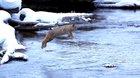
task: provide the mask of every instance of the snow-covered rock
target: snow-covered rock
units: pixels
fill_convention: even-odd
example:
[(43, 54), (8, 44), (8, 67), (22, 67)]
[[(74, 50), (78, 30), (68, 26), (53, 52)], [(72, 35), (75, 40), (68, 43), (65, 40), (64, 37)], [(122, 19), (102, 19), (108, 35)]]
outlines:
[(5, 9), (11, 9), (19, 7), (20, 10), (21, 8), (22, 0), (0, 0), (0, 7), (1, 7)]
[[(132, 1), (128, 0), (121, 0), (117, 3), (113, 5), (118, 6), (133, 6), (138, 5), (136, 6), (140, 6), (140, 0), (130, 0)], [(134, 4), (135, 4), (135, 5), (134, 5)]]
[(13, 17), (12, 18), (20, 19), (20, 16), (23, 15), (26, 17), (22, 20), (25, 22), (36, 22), (36, 21), (40, 22), (44, 22), (50, 24), (55, 24), (58, 23), (56, 22), (61, 23), (64, 17), (78, 17), (86, 21), (90, 20), (83, 17), (85, 16), (89, 16), (93, 14), (87, 13), (57, 13), (42, 11), (38, 11), (36, 12), (32, 10), (29, 8), (22, 8), (24, 9), (20, 10), (20, 12)]
[(19, 13), (20, 17), (21, 15), (25, 15), (26, 16), (23, 21), (28, 22), (32, 22), (33, 20), (33, 22), (37, 20), (37, 15), (36, 17), (35, 11), (32, 11), (34, 10), (27, 8), (25, 8), (19, 11)]
[[(107, 7), (117, 7), (115, 8), (119, 7), (117, 8), (126, 7), (136, 7), (134, 8), (139, 7), (140, 7), (140, 0), (96, 0), (96, 2), (102, 3), (96, 6)], [(106, 4), (107, 3), (109, 4)]]
[(18, 42), (15, 36), (15, 29), (11, 26), (8, 24), (4, 23), (4, 21), (5, 21), (9, 18), (11, 17), (9, 13), (5, 11), (1, 10), (0, 11), (0, 45), (4, 51), (5, 49), (6, 51), (0, 63), (2, 64), (8, 61), (9, 60), (9, 56), (12, 56), (10, 55), (14, 53), (16, 49), (25, 49), (25, 46), (22, 45), (18, 43)]
[(0, 11), (0, 23), (2, 23), (7, 20), (11, 18), (11, 16), (8, 12), (1, 10)]

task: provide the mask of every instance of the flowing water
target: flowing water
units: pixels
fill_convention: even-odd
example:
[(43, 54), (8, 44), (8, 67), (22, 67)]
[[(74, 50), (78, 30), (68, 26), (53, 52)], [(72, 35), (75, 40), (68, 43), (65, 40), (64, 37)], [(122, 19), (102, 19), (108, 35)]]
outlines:
[(42, 49), (41, 48), (41, 42), (47, 31), (40, 31), (33, 33), (27, 33), (29, 34), (24, 33), (24, 38), (23, 42), (27, 47), (27, 51), (24, 53), (29, 56), (29, 60), (25, 62), (21, 61), (13, 61), (13, 60), (6, 64), (0, 66), (0, 78), (140, 78), (140, 48), (139, 50), (140, 44), (140, 11), (127, 10), (123, 10), (99, 9), (100, 10), (95, 10), (93, 13), (93, 19), (92, 23), (83, 25), (91, 27), (93, 28), (91, 29), (78, 30), (74, 32), (74, 38), (72, 39), (68, 39), (64, 37), (56, 38), (52, 41), (48, 43), (46, 48)]

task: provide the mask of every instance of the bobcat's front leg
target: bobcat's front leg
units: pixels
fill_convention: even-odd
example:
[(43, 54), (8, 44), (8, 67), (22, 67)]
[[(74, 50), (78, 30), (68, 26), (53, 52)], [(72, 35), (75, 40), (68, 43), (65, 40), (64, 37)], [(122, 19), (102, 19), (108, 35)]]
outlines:
[(72, 39), (74, 37), (72, 32), (68, 32), (68, 37)]

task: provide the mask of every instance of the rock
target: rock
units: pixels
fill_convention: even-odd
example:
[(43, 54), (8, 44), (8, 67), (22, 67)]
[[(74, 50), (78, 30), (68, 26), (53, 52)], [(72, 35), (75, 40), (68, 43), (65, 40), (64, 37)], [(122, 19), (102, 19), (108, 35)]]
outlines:
[(113, 68), (118, 67), (116, 65), (108, 63), (107, 63), (103, 65), (105, 68)]

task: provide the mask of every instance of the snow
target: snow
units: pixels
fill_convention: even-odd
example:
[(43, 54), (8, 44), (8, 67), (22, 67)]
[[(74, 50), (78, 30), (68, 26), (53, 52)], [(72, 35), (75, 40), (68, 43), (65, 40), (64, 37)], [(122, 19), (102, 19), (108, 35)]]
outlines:
[(133, 2), (131, 3), (135, 2), (136, 3), (140, 1), (140, 0), (97, 0), (95, 1), (102, 2)]
[(124, 6), (136, 6), (133, 4), (137, 4), (135, 5), (140, 6), (140, 0), (96, 0), (96, 2), (117, 2), (114, 4), (106, 4), (108, 5), (104, 4), (107, 6), (119, 6), (117, 7)]
[(89, 13), (57, 13), (42, 11), (36, 11), (36, 12), (32, 10), (29, 8), (22, 8), (24, 9), (20, 10), (18, 14), (15, 14), (11, 17), (18, 20), (19, 20), (21, 14), (22, 14), (26, 16), (23, 21), (26, 22), (36, 22), (36, 21), (40, 22), (44, 22), (50, 24), (55, 24), (58, 23), (56, 22), (61, 23), (64, 17), (78, 17), (86, 21), (91, 20), (89, 19), (84, 18), (84, 16), (89, 16), (93, 14)]
[(20, 10), (21, 8), (22, 0), (0, 0), (0, 7), (1, 7), (5, 9), (11, 9), (19, 7)]
[(5, 11), (1, 10), (0, 11), (0, 45), (4, 51), (5, 49), (6, 51), (6, 52), (1, 61), (1, 65), (2, 64), (8, 61), (9, 59), (9, 57), (7, 56), (9, 56), (13, 53), (14, 53), (16, 49), (25, 49), (25, 47), (23, 45), (19, 44), (15, 36), (15, 29), (11, 26), (9, 24), (5, 24), (4, 21), (5, 21), (11, 17), (9, 13)]
[[(15, 29), (11, 26), (9, 24), (6, 24), (3, 22), (10, 18), (10, 14), (7, 12), (2, 10), (0, 10), (0, 16), (1, 18), (0, 18), (0, 39), (1, 39), (0, 42), (3, 42), (1, 40), (5, 40), (4, 43), (0, 43), (8, 49), (7, 46), (9, 46), (10, 48), (18, 49), (19, 47), (22, 47), (20, 44), (19, 45), (17, 41), (15, 36)], [(9, 46), (10, 44), (11, 46)], [(3, 17), (2, 17), (3, 14)], [(3, 18), (3, 17), (5, 17)], [(7, 18), (6, 18), (7, 17)]]
[[(36, 13), (37, 19), (45, 22), (49, 22), (51, 24), (56, 24), (58, 21), (58, 23), (62, 23), (63, 18), (66, 17), (76, 17), (83, 18), (84, 20), (84, 16), (88, 16), (93, 14), (83, 13), (57, 13), (49, 12), (39, 11), (37, 12)], [(86, 22), (86, 19), (85, 20)]]
[(1, 10), (0, 11), (0, 23), (2, 23), (10, 18), (11, 18), (11, 16), (8, 12)]
[[(35, 12), (31, 9), (26, 8), (19, 11), (19, 13), (14, 18), (17, 18), (18, 20), (20, 20), (20, 16), (22, 14), (26, 15), (26, 16), (23, 21), (25, 21), (25, 22), (35, 22), (37, 19)], [(13, 17), (12, 18), (13, 18)]]
[(101, 2), (118, 2), (118, 0), (96, 0), (94, 1)]
[(133, 4), (140, 5), (140, 0), (130, 0), (132, 1), (128, 0), (120, 0), (119, 2), (114, 5), (119, 6), (133, 6), (135, 5)]

